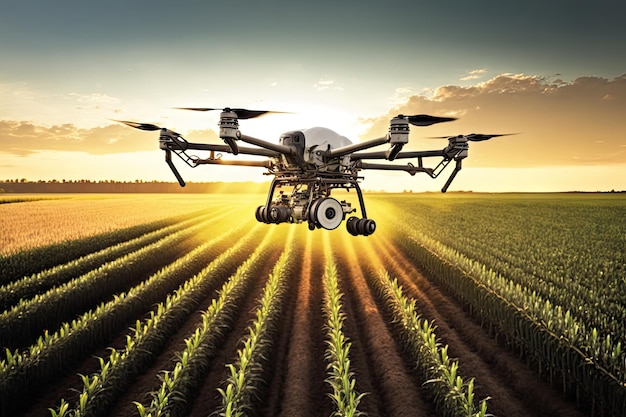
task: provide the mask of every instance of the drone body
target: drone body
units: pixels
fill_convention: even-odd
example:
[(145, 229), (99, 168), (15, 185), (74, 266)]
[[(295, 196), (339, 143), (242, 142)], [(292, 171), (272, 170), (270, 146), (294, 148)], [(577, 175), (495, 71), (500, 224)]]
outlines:
[[(456, 119), (423, 115), (408, 116), (398, 115), (390, 121), (389, 133), (383, 137), (360, 143), (353, 143), (347, 138), (327, 128), (319, 127), (286, 132), (280, 136), (278, 144), (244, 135), (239, 130), (239, 120), (253, 118), (272, 112), (241, 109), (183, 108), (198, 111), (220, 110), (219, 135), (225, 145), (194, 143), (189, 142), (176, 132), (150, 124), (120, 121), (125, 124), (141, 130), (160, 131), (159, 141), (160, 147), (166, 154), (166, 160), (182, 187), (184, 182), (171, 160), (172, 151), (192, 167), (204, 164), (231, 165), (265, 167), (267, 175), (274, 175), (265, 204), (258, 207), (255, 214), (257, 221), (267, 223), (296, 223), (307, 222), (311, 230), (322, 228), (330, 230), (337, 228), (348, 215), (357, 211), (349, 202), (336, 200), (330, 196), (333, 189), (355, 190), (358, 196), (361, 219), (353, 215), (346, 220), (347, 231), (353, 235), (370, 235), (377, 229), (374, 220), (367, 218), (363, 195), (358, 182), (364, 178), (358, 172), (367, 169), (404, 171), (412, 175), (422, 171), (434, 179), (454, 159), (456, 166), (441, 192), (445, 192), (461, 167), (461, 162), (467, 155), (469, 141), (486, 140), (499, 135), (463, 135), (448, 137), (448, 146), (441, 150), (408, 152), (402, 152), (402, 147), (409, 141), (409, 125), (426, 126)], [(259, 161), (229, 160), (221, 159), (222, 153), (258, 155), (267, 158)], [(410, 163), (402, 165), (364, 162), (367, 160), (382, 160), (391, 161), (405, 158), (417, 158), (417, 166)], [(423, 167), (423, 158), (440, 157), (442, 161), (434, 168)], [(210, 151), (206, 159), (188, 155), (189, 150)], [(390, 145), (386, 151), (365, 153), (360, 151), (386, 144)], [(240, 147), (237, 142), (245, 142), (255, 147)]]

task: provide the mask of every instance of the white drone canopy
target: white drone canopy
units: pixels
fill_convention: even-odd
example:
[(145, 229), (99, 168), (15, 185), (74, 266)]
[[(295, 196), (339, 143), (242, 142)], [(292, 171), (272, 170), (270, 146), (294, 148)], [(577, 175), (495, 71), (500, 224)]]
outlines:
[[(322, 127), (315, 127), (302, 130), (305, 139), (303, 157), (305, 162), (319, 166), (325, 165), (325, 161), (324, 159), (327, 151), (340, 148), (352, 144), (352, 142), (347, 138), (330, 129)], [(349, 163), (349, 157), (348, 159), (343, 163), (345, 164)]]
[(326, 150), (330, 147), (330, 149), (334, 149), (353, 144), (347, 137), (343, 136), (332, 130), (324, 127), (312, 127), (312, 128), (301, 130), (305, 138), (305, 148), (309, 148), (316, 146), (321, 149)]

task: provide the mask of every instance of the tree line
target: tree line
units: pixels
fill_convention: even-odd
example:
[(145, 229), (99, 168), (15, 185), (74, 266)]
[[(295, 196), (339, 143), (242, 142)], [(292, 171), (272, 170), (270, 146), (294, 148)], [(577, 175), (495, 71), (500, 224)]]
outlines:
[(140, 180), (126, 181), (102, 180), (98, 181), (86, 180), (47, 180), (31, 181), (24, 179), (8, 179), (0, 182), (0, 193), (239, 193), (265, 193), (269, 184), (252, 182), (188, 182), (186, 186), (181, 188), (177, 182), (147, 181)]

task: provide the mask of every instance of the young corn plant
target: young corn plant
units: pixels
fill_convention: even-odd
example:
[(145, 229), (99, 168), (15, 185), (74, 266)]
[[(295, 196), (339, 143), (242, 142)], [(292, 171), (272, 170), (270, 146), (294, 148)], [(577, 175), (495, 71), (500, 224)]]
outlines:
[[(163, 299), (188, 273), (190, 265), (196, 265), (192, 268), (200, 270), (205, 263), (206, 254), (225, 249), (219, 247), (221, 243), (231, 233), (223, 233), (190, 253), (131, 289), (126, 293), (117, 294), (113, 300), (101, 304), (70, 323), (66, 322), (53, 334), (46, 332), (25, 352), (11, 355), (11, 364), (0, 360), (0, 403), (9, 403), (8, 399), (34, 390), (51, 379), (69, 363), (76, 361), (83, 356), (85, 347), (106, 341), (115, 329), (121, 329), (130, 318), (145, 311), (146, 306)], [(223, 262), (233, 263), (244, 256), (242, 253), (239, 257), (223, 258)]]
[[(0, 311), (5, 310), (16, 304), (21, 299), (27, 299), (84, 274), (118, 258), (151, 244), (163, 238), (186, 228), (191, 224), (196, 224), (209, 214), (200, 218), (194, 218), (171, 225), (162, 227), (158, 229), (134, 238), (116, 244), (73, 260), (69, 262), (19, 279), (0, 287)], [(211, 216), (212, 221), (216, 221), (221, 217), (225, 217), (226, 213), (219, 216)]]
[[(127, 335), (126, 349), (119, 351), (112, 349), (108, 361), (101, 360), (101, 371), (89, 378), (83, 377), (84, 386), (79, 403), (72, 409), (66, 411), (66, 415), (79, 417), (106, 415), (132, 378), (146, 369), (153, 354), (161, 350), (166, 340), (177, 330), (180, 323), (197, 305), (199, 300), (207, 296), (207, 290), (213, 280), (220, 276), (220, 270), (228, 269), (226, 263), (238, 259), (237, 252), (247, 253), (247, 247), (253, 244), (252, 233), (246, 238), (227, 250), (199, 273), (182, 285), (163, 302), (158, 304), (144, 323), (137, 321), (132, 335)], [(263, 256), (269, 242), (267, 236), (238, 270), (239, 278), (244, 276), (255, 267), (255, 263)], [(139, 413), (147, 411), (142, 404), (138, 403)], [(168, 374), (166, 380), (164, 376), (164, 383), (172, 385)], [(95, 388), (89, 388), (96, 380)], [(63, 399), (61, 406), (68, 403)], [(87, 400), (82, 400), (84, 394)]]
[(327, 347), (325, 356), (329, 376), (326, 380), (333, 392), (328, 394), (335, 404), (336, 409), (333, 415), (339, 417), (351, 417), (365, 414), (357, 409), (365, 393), (358, 393), (355, 388), (356, 381), (353, 374), (350, 370), (350, 361), (349, 356), (351, 344), (345, 336), (342, 329), (345, 315), (342, 310), (341, 299), (343, 295), (339, 289), (337, 272), (335, 264), (328, 252), (326, 258), (324, 282), (325, 283), (324, 310), (326, 317), (326, 341)]
[(163, 381), (148, 407), (137, 405), (139, 411), (147, 416), (169, 415), (174, 416), (185, 415), (191, 403), (191, 396), (208, 369), (224, 332), (230, 328), (232, 317), (238, 307), (238, 303), (249, 284), (248, 274), (249, 260), (224, 285), (220, 291), (218, 298), (213, 300), (208, 309), (203, 313), (202, 322), (190, 338), (186, 340), (186, 349), (178, 354), (179, 359), (172, 371), (166, 371), (162, 377)]
[(298, 251), (292, 249), (292, 234), (287, 242), (286, 249), (275, 265), (268, 280), (256, 311), (256, 319), (248, 329), (248, 334), (243, 341), (243, 347), (238, 350), (236, 363), (227, 365), (229, 373), (225, 388), (217, 388), (222, 398), (222, 404), (215, 414), (221, 416), (242, 416), (253, 411), (254, 404), (253, 400), (257, 394), (258, 387), (262, 380), (263, 366), (266, 361), (271, 349), (274, 334), (275, 324), (279, 317), (288, 285), (288, 279), (293, 263), (293, 253)]
[(504, 339), (507, 344), (534, 363), (538, 372), (553, 383), (557, 377), (562, 380), (563, 390), (575, 391), (577, 396), (583, 397), (589, 402), (618, 415), (626, 406), (626, 370), (622, 367), (626, 362), (626, 356), (619, 343), (601, 336), (595, 328), (589, 330), (584, 323), (575, 319), (571, 313), (576, 307), (566, 310), (537, 294), (531, 286), (524, 287), (454, 249), (426, 236), (410, 233), (407, 237), (408, 247), (426, 268), (474, 311), (479, 313), (481, 319), (489, 325), (489, 331)]
[(27, 346), (35, 340), (38, 334), (45, 329), (56, 325), (66, 319), (97, 304), (102, 298), (103, 294), (119, 292), (126, 288), (129, 283), (147, 271), (156, 271), (160, 262), (168, 263), (179, 258), (182, 244), (203, 229), (207, 228), (212, 221), (209, 219), (164, 237), (157, 241), (105, 264), (89, 272), (27, 300), (22, 300), (10, 309), (0, 313), (0, 330), (5, 346)]
[(431, 390), (436, 406), (444, 416), (457, 417), (485, 417), (490, 415), (487, 411), (487, 398), (482, 400), (478, 406), (474, 401), (474, 378), (466, 382), (458, 374), (458, 362), (450, 360), (447, 353), (448, 347), (440, 345), (437, 341), (433, 326), (426, 319), (422, 319), (415, 310), (415, 301), (406, 297), (396, 279), (391, 279), (386, 270), (379, 270), (377, 285), (379, 292), (400, 330), (404, 345), (419, 369), (429, 378), (424, 384)]

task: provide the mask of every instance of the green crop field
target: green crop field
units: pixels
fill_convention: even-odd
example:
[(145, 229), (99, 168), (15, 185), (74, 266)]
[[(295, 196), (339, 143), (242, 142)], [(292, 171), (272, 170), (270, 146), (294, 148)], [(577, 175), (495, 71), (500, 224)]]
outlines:
[(2, 198), (0, 217), (0, 416), (208, 416), (212, 415), (463, 416), (626, 416), (626, 194), (492, 194), (454, 193), (448, 194), (366, 194), (369, 216), (377, 221), (377, 231), (369, 237), (350, 235), (345, 229), (308, 231), (307, 225), (270, 225), (256, 222), (254, 210), (266, 197), (259, 195), (67, 195), (52, 199), (42, 195)]

